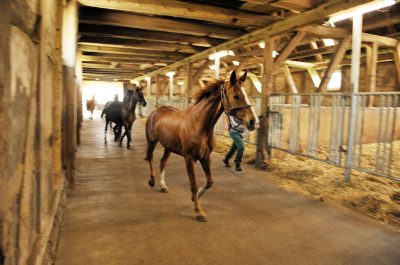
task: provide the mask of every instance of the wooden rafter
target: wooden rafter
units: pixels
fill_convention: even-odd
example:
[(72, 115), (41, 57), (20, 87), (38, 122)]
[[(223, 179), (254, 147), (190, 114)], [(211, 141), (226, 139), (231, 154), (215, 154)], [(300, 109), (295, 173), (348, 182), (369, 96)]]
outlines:
[(142, 40), (155, 41), (169, 43), (173, 43), (190, 44), (195, 46), (208, 47), (214, 46), (220, 44), (224, 40), (213, 38), (174, 33), (174, 34), (164, 32), (143, 30), (139, 29), (126, 28), (122, 27), (106, 26), (93, 25), (89, 24), (80, 24), (79, 31), (82, 36), (97, 36), (104, 37), (123, 38), (137, 40)]
[(99, 45), (102, 44), (106, 46), (113, 47), (133, 47), (137, 49), (163, 51), (178, 51), (184, 53), (194, 53), (202, 51), (203, 49), (199, 47), (189, 46), (191, 45), (185, 45), (173, 43), (162, 43), (147, 41), (139, 40), (119, 39), (107, 37), (97, 37), (85, 36), (80, 38), (79, 43), (82, 44), (95, 44)]
[(213, 25), (207, 25), (197, 22), (189, 22), (172, 19), (148, 16), (124, 12), (98, 9), (94, 9), (90, 10), (85, 10), (80, 17), (80, 21), (84, 23), (91, 24), (117, 26), (150, 30), (193, 35), (198, 36), (206, 36), (223, 39), (229, 39), (237, 37), (243, 34), (243, 30)]
[(320, 85), (318, 89), (319, 92), (325, 92), (331, 78), (334, 72), (338, 67), (342, 60), (347, 50), (351, 43), (351, 39), (352, 38), (348, 37), (344, 39), (343, 39), (337, 47), (336, 51), (332, 59), (331, 60), (327, 70), (326, 71), (321, 81)]
[(198, 4), (181, 1), (169, 0), (120, 0), (116, 1), (104, 0), (79, 0), (80, 3), (87, 6), (98, 7), (123, 11), (141, 13), (151, 15), (155, 15), (193, 19), (235, 26), (265, 26), (277, 20), (277, 18), (272, 16), (256, 14), (248, 12), (203, 4)]
[(319, 22), (330, 15), (345, 9), (351, 8), (372, 1), (358, 0), (349, 1), (347, 0), (340, 0), (332, 2), (328, 2), (317, 7), (309, 11), (289, 17), (264, 28), (253, 31), (235, 39), (233, 39), (217, 46), (195, 54), (176, 63), (174, 63), (151, 73), (153, 75), (169, 71), (189, 62), (194, 62), (198, 60), (206, 58), (209, 55), (216, 51), (221, 50), (231, 49), (238, 46), (258, 41), (266, 36), (274, 36), (301, 28), (311, 24)]

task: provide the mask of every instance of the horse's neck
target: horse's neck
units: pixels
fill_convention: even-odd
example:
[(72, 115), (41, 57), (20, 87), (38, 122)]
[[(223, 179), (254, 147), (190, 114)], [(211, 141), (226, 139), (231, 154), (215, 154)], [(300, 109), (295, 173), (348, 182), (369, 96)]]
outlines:
[(209, 98), (205, 99), (191, 107), (193, 115), (192, 118), (194, 118), (193, 122), (194, 122), (199, 126), (195, 126), (199, 131), (200, 133), (204, 133), (209, 136), (213, 131), (215, 125), (219, 118), (222, 114), (223, 110), (221, 105), (221, 101), (220, 97), (216, 96), (210, 96)]

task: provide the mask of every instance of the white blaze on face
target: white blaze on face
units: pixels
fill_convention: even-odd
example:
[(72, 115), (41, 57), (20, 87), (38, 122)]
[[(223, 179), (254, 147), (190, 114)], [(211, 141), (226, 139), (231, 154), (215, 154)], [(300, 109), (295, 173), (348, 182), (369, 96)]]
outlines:
[(259, 128), (259, 119), (256, 113), (252, 103), (250, 100), (244, 87), (241, 87), (242, 93), (244, 96), (246, 103), (247, 104), (251, 106), (251, 110), (255, 118), (255, 127), (256, 129)]

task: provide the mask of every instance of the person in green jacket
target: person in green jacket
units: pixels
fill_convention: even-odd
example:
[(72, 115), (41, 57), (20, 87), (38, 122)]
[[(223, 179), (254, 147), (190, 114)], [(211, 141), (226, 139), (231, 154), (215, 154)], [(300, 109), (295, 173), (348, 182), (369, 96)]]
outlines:
[(242, 138), (243, 140), (243, 135), (245, 128), (244, 124), (238, 119), (233, 116), (229, 116), (230, 120), (229, 132), (230, 136), (233, 140), (233, 142), (231, 147), (229, 151), (225, 157), (223, 161), (226, 167), (230, 167), (229, 161), (232, 156), (237, 152), (235, 160), (234, 160), (236, 167), (235, 166), (236, 171), (244, 171), (241, 167), (241, 163), (245, 147)]

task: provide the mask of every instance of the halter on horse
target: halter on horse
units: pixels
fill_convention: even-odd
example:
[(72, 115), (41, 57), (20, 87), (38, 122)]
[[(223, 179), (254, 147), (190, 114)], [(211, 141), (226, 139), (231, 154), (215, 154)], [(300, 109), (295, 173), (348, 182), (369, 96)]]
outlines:
[[(146, 125), (146, 136), (148, 144), (146, 160), (149, 162), (150, 170), (149, 186), (154, 187), (155, 183), (155, 174), (152, 162), (154, 149), (159, 141), (164, 148), (164, 154), (161, 160), (160, 167), (160, 176), (159, 185), (162, 192), (168, 192), (168, 188), (165, 182), (165, 166), (171, 152), (180, 155), (184, 157), (191, 186), (192, 198), (197, 216), (195, 217), (200, 221), (207, 221), (206, 215), (199, 203), (199, 199), (212, 185), (214, 181), (212, 175), (210, 165), (210, 155), (213, 149), (214, 143), (214, 137), (213, 133), (215, 124), (224, 111), (228, 115), (232, 115), (244, 122), (249, 130), (253, 130), (257, 128), (259, 121), (242, 85), (246, 77), (246, 73), (238, 79), (236, 77), (236, 72), (233, 70), (229, 81), (218, 81), (195, 93), (196, 102), (183, 111), (167, 106), (160, 107), (151, 114), (148, 119)], [(199, 160), (205, 173), (207, 181), (206, 185), (200, 188), (198, 186), (194, 170), (194, 163)]]

